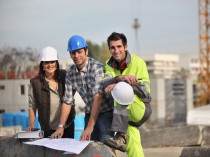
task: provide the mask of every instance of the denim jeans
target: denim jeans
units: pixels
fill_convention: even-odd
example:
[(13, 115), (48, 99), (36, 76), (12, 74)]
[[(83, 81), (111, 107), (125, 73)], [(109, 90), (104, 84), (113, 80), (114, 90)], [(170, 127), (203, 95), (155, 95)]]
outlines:
[[(103, 142), (106, 138), (111, 136), (112, 137), (114, 136), (114, 132), (111, 131), (111, 127), (113, 115), (113, 110), (112, 110), (110, 111), (109, 111), (102, 113), (99, 114), (98, 118), (94, 127), (94, 129), (91, 135), (91, 140), (94, 141), (98, 141)], [(86, 112), (85, 117), (85, 129), (87, 125), (90, 117), (90, 114), (87, 114)]]

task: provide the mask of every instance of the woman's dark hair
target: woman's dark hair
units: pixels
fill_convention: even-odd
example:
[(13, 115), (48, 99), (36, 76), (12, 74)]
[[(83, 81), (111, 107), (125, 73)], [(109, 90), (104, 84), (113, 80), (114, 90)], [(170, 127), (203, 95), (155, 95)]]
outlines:
[[(45, 72), (43, 67), (44, 61), (41, 61), (39, 65), (39, 71), (38, 75), (43, 82), (45, 78)], [(59, 74), (59, 63), (57, 59), (56, 61), (56, 68), (58, 69), (55, 70), (54, 79), (57, 80), (58, 80)]]
[(110, 41), (113, 41), (122, 40), (122, 43), (124, 46), (127, 45), (127, 40), (126, 36), (122, 33), (113, 32), (107, 39), (107, 43), (110, 48)]

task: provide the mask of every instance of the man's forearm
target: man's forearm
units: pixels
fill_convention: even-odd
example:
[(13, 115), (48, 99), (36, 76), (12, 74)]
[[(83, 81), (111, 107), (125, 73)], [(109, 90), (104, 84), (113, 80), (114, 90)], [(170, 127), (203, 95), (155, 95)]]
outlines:
[(117, 83), (116, 78), (106, 78), (108, 79), (104, 79), (103, 82), (103, 88), (105, 88), (109, 85), (112, 84)]
[(94, 98), (94, 99), (92, 107), (91, 114), (88, 124), (88, 126), (94, 127), (95, 124), (99, 114), (102, 100), (102, 95), (100, 94), (96, 94)]
[(66, 122), (68, 117), (71, 110), (71, 105), (67, 105), (66, 103), (63, 103), (61, 109), (60, 122), (60, 124), (65, 125)]

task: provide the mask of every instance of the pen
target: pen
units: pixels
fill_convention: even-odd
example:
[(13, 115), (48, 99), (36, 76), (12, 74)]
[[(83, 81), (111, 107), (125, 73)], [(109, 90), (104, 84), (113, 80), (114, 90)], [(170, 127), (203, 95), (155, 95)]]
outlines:
[[(55, 136), (58, 138), (60, 138), (60, 135)], [(52, 136), (48, 136), (48, 138), (52, 138)]]

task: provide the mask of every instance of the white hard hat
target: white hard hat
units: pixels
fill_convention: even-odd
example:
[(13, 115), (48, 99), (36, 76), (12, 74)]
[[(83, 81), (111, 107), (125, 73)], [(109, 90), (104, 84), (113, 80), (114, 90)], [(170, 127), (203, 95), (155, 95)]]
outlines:
[(49, 46), (44, 48), (43, 48), (40, 55), (40, 61), (51, 61), (58, 60), (57, 54), (57, 50), (54, 48)]
[(116, 102), (122, 105), (128, 105), (133, 103), (134, 99), (134, 93), (133, 89), (130, 84), (129, 84), (125, 82), (120, 82), (118, 83), (117, 83), (111, 92), (112, 97), (113, 97)]

